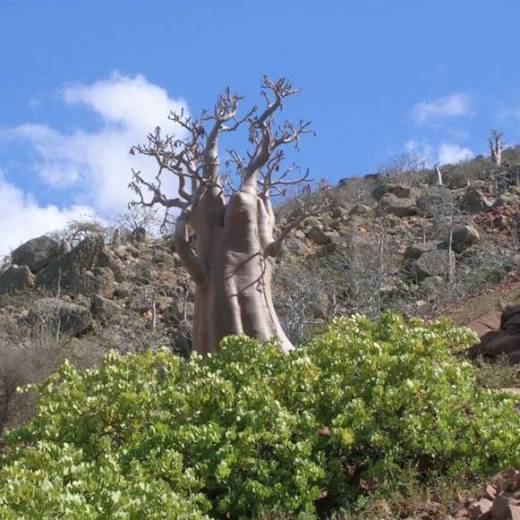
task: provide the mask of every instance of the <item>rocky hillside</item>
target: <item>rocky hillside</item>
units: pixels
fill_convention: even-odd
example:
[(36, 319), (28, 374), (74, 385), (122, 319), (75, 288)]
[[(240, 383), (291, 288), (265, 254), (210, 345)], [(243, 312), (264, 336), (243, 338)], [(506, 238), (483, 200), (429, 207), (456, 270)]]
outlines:
[[(275, 300), (289, 334), (295, 342), (332, 315), (359, 312), (375, 317), (385, 308), (393, 308), (410, 315), (436, 316), (453, 313), (478, 296), (513, 282), (520, 272), (519, 234), (520, 230), (520, 152), (517, 148), (504, 151), (504, 161), (500, 169), (484, 158), (443, 168), (443, 185), (437, 185), (435, 172), (428, 170), (395, 169), (363, 178), (345, 179), (331, 189), (332, 206), (317, 217), (308, 217), (288, 241), (277, 272)], [(190, 349), (192, 306), (192, 287), (168, 238), (151, 238), (141, 226), (104, 233), (87, 225), (80, 238), (66, 235), (36, 237), (11, 253), (0, 273), (0, 339), (6, 358), (0, 401), (0, 423), (22, 420), (9, 404), (13, 385), (42, 377), (66, 356), (81, 366), (92, 366), (107, 348), (127, 352), (165, 344), (186, 356)], [(290, 201), (278, 209), (281, 224), (293, 209)], [(469, 310), (459, 321), (467, 323), (478, 317)], [(518, 293), (505, 302), (495, 302), (493, 311), (504, 303), (515, 303)]]

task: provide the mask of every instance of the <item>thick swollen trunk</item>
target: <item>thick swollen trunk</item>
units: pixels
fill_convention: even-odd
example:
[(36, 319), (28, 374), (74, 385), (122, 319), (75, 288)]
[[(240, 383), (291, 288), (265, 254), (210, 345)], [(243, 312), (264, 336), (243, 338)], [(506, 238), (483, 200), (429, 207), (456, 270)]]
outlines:
[(242, 333), (262, 341), (276, 337), (282, 350), (286, 353), (293, 348), (282, 328), (272, 302), (271, 281), (274, 259), (265, 253), (266, 247), (273, 242), (274, 217), (269, 202), (252, 193), (242, 192), (235, 193), (227, 205), (223, 197), (209, 194), (201, 199), (194, 211), (192, 221), (198, 241), (198, 258), (205, 272), (196, 282), (194, 326), (194, 349), (201, 354), (215, 353), (221, 340), (228, 335)]

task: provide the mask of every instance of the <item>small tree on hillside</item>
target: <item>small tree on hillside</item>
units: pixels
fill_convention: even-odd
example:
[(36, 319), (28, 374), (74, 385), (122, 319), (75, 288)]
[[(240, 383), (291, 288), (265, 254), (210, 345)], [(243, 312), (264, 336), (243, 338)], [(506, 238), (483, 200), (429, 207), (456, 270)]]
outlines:
[(158, 231), (161, 221), (158, 208), (138, 206), (134, 205), (129, 208), (126, 212), (121, 214), (116, 218), (115, 223), (117, 227), (130, 233), (134, 233), (141, 228), (145, 230), (148, 234), (153, 235)]
[(492, 161), (498, 166), (501, 165), (503, 145), (503, 134), (500, 132), (494, 129), (491, 134), (489, 141), (490, 152)]
[[(304, 134), (311, 132), (308, 122), (301, 121), (297, 124), (285, 120), (279, 127), (275, 123), (275, 116), (281, 110), (286, 99), (298, 92), (286, 78), (273, 81), (265, 76), (261, 84), (265, 107), (260, 112), (255, 106), (243, 116), (237, 115), (241, 97), (227, 89), (218, 99), (213, 112), (203, 112), (197, 121), (182, 113), (170, 113), (170, 120), (183, 128), (188, 137), (180, 139), (174, 136), (163, 135), (160, 128), (148, 135), (146, 144), (132, 148), (131, 153), (137, 152), (155, 159), (159, 169), (153, 180), (148, 182), (139, 171), (133, 171), (132, 187), (139, 199), (133, 203), (145, 206), (160, 205), (166, 207), (165, 222), (171, 209), (179, 211), (174, 236), (175, 248), (196, 286), (193, 340), (195, 350), (203, 354), (214, 352), (222, 338), (231, 334), (243, 333), (263, 341), (275, 336), (284, 352), (293, 348), (282, 328), (273, 305), (271, 291), (271, 273), (285, 238), (301, 221), (319, 206), (317, 201), (302, 206), (275, 236), (275, 215), (271, 202), (272, 196), (284, 191), (288, 186), (308, 181), (308, 172), (302, 172), (294, 165), (282, 169), (285, 145), (297, 145)], [(235, 131), (246, 125), (250, 149), (244, 156), (234, 149), (228, 149), (225, 165), (236, 168), (240, 185), (227, 196), (230, 186), (225, 185), (218, 139), (225, 133)], [(178, 179), (178, 196), (168, 198), (163, 189), (164, 174), (172, 174)]]
[(436, 163), (435, 165), (436, 179), (436, 183), (434, 183), (438, 186), (442, 186), (443, 184), (443, 178), (439, 163)]

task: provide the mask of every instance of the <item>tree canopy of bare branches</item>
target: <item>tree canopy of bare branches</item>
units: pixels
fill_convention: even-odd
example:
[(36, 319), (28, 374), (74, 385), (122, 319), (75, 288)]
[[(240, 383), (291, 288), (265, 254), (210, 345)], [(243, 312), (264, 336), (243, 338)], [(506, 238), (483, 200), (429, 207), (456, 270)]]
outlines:
[[(159, 205), (165, 208), (164, 224), (176, 216), (175, 249), (196, 285), (194, 329), (194, 349), (203, 354), (214, 352), (222, 338), (229, 334), (244, 333), (263, 341), (276, 336), (283, 351), (293, 348), (281, 327), (273, 306), (271, 292), (271, 276), (274, 260), (281, 250), (283, 242), (290, 232), (306, 217), (317, 210), (316, 204), (301, 204), (283, 228), (276, 231), (272, 199), (275, 195), (284, 195), (289, 187), (308, 182), (310, 173), (293, 164), (285, 165), (287, 145), (298, 147), (302, 136), (312, 132), (309, 121), (275, 121), (286, 101), (299, 91), (285, 78), (273, 80), (265, 76), (261, 83), (262, 108), (255, 106), (241, 113), (240, 104), (244, 99), (227, 88), (218, 99), (212, 111), (204, 111), (197, 120), (183, 112), (170, 114), (170, 119), (181, 129), (184, 136), (166, 135), (158, 127), (148, 135), (146, 143), (132, 148), (131, 153), (138, 153), (153, 159), (158, 170), (151, 180), (135, 169), (130, 186), (136, 194), (135, 204), (147, 207)], [(221, 135), (245, 129), (247, 144), (245, 153), (231, 147), (221, 154), (219, 147)], [(167, 174), (177, 178), (177, 193), (167, 196), (164, 187)], [(229, 167), (234, 171), (232, 177), (239, 180), (237, 188), (228, 179)], [(308, 190), (303, 193), (310, 201)]]

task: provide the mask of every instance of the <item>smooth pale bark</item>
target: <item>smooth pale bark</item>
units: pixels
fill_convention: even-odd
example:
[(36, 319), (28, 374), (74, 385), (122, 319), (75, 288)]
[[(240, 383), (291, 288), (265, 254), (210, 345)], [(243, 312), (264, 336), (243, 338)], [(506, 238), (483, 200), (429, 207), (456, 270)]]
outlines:
[(443, 184), (443, 182), (442, 173), (438, 164), (435, 165), (436, 175), (437, 179), (436, 180), (436, 185), (438, 186), (442, 186)]
[(496, 166), (500, 166), (501, 164), (503, 145), (503, 134), (496, 130), (492, 130), (492, 135), (489, 140), (490, 152), (492, 161), (494, 162)]
[(192, 209), (189, 221), (197, 237), (198, 255), (194, 255), (187, 241), (185, 230), (179, 225), (176, 240), (176, 247), (182, 261), (196, 283), (194, 323), (194, 349), (202, 355), (215, 352), (221, 340), (227, 335), (243, 333), (264, 342), (276, 336), (283, 352), (289, 352), (293, 347), (282, 328), (272, 302), (271, 282), (274, 259), (266, 250), (275, 242), (273, 235), (275, 220), (269, 199), (258, 196), (256, 192), (238, 191), (228, 201), (215, 189), (213, 193), (209, 189)]

